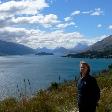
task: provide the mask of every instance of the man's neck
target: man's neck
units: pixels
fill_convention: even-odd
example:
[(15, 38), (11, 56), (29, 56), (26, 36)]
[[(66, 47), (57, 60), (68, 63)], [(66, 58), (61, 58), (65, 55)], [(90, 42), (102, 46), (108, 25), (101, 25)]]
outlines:
[(85, 74), (87, 75), (82, 75), (81, 78), (85, 78), (89, 76), (89, 74)]

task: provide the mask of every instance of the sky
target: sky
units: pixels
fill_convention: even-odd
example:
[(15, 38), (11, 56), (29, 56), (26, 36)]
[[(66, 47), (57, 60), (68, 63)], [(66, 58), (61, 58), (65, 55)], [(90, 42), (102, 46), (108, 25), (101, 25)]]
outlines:
[(112, 10), (111, 3), (112, 5), (112, 0), (1, 0), (0, 3), (0, 40), (1, 40), (23, 44), (32, 48), (44, 47), (51, 48), (60, 47), (71, 48), (75, 46), (79, 43), (85, 43), (89, 45), (90, 45), (106, 37), (107, 36), (112, 34)]

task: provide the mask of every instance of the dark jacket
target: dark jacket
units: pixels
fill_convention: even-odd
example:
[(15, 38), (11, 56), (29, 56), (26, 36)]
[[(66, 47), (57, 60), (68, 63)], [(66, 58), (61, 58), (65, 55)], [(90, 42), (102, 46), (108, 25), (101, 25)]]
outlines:
[(100, 90), (98, 86), (95, 78), (89, 75), (85, 76), (87, 77), (81, 78), (78, 80), (78, 86), (77, 84), (78, 88), (78, 104), (81, 105), (96, 105), (100, 98)]

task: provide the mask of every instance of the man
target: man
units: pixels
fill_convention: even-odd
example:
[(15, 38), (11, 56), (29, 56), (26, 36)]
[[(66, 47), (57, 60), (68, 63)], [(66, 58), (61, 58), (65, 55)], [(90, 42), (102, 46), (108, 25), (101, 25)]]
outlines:
[(90, 68), (89, 64), (86, 64), (88, 63), (82, 61), (80, 64), (80, 75), (81, 75), (79, 80), (78, 81), (78, 102), (79, 112), (94, 112), (96, 111), (96, 107), (98, 102), (100, 98), (100, 90), (98, 86), (95, 78), (91, 76), (90, 75)]

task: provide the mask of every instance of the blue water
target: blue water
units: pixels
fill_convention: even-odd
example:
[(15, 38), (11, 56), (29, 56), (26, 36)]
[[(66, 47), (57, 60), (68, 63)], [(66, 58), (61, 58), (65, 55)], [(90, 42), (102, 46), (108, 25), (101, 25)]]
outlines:
[[(46, 88), (47, 87), (53, 82), (55, 81), (58, 82), (59, 80), (59, 74), (62, 82), (64, 80), (69, 80), (74, 79), (75, 76), (79, 76), (79, 62), (82, 60), (86, 61), (90, 64), (92, 73), (95, 72), (97, 72), (108, 67), (108, 65), (112, 63), (112, 59), (82, 59), (70, 58), (55, 56), (3, 56), (5, 57), (0, 57), (0, 98), (3, 98), (9, 96), (18, 96), (18, 89), (19, 87), (19, 90), (24, 92), (25, 86), (26, 88), (27, 94), (31, 94), (36, 92), (37, 90)], [(31, 84), (29, 86), (28, 80), (29, 80)], [(18, 87), (17, 89), (17, 84), (18, 86)], [(25, 78), (25, 83), (24, 81)]]

